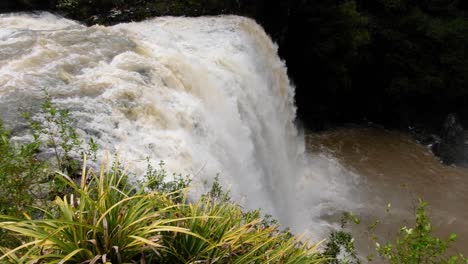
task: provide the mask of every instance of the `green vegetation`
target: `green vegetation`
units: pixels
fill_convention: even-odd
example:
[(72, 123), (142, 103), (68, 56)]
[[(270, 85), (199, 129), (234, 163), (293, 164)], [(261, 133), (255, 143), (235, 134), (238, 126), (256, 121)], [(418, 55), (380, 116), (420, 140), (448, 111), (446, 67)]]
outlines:
[(341, 220), (341, 229), (335, 230), (331, 232), (323, 250), (322, 255), (328, 258), (327, 264), (360, 264), (361, 262), (358, 257), (358, 253), (357, 252), (354, 243), (354, 239), (351, 233), (345, 230), (347, 223), (350, 221), (355, 224), (359, 224), (360, 220), (355, 216), (349, 213), (345, 213)]
[(283, 27), (272, 22), (265, 28), (286, 33), (280, 38), (276, 38), (280, 45), (280, 54), (286, 59), (290, 75), (297, 86), (297, 100), (301, 117), (313, 129), (327, 128), (327, 122), (340, 124), (344, 122), (361, 120), (365, 118), (384, 125), (400, 128), (418, 125), (438, 131), (446, 115), (452, 111), (466, 118), (468, 111), (465, 103), (468, 97), (467, 81), (468, 67), (467, 49), (468, 35), (468, 6), (466, 1), (438, 0), (433, 1), (389, 0), (355, 0), (343, 1), (329, 0), (307, 1), (284, 1), (284, 5), (289, 7), (283, 14), (285, 19), (275, 18), (283, 23)]
[[(33, 208), (37, 206), (45, 207), (57, 195), (65, 194), (68, 189), (61, 182), (54, 179), (54, 170), (57, 169), (73, 177), (79, 175), (79, 161), (73, 157), (85, 154), (96, 157), (97, 146), (92, 139), (87, 145), (79, 140), (73, 125), (74, 121), (68, 111), (59, 109), (53, 105), (49, 96), (45, 93), (45, 98), (41, 108), (40, 115), (44, 117), (40, 122), (32, 120), (28, 113), (24, 113), (23, 117), (28, 121), (32, 132), (32, 139), (28, 142), (21, 143), (13, 140), (9, 131), (0, 123), (0, 214), (19, 217), (25, 214), (40, 217), (43, 213)], [(9, 245), (14, 245), (22, 242), (14, 236), (9, 236), (5, 231), (0, 231), (0, 241), (4, 241)], [(38, 159), (38, 154), (46, 148), (52, 149), (52, 158), (46, 161)]]
[(151, 177), (139, 189), (129, 185), (125, 172), (115, 164), (110, 171), (102, 167), (98, 176), (84, 166), (80, 185), (63, 173), (58, 174), (73, 190), (62, 198), (57, 197), (52, 208), (42, 208), (45, 217), (37, 219), (2, 216), (0, 227), (21, 237), (22, 244), (15, 248), (3, 248), (4, 255), (0, 259), (9, 263), (138, 263), (214, 263), (317, 263), (321, 260), (313, 246), (308, 246), (289, 234), (278, 230), (278, 226), (265, 225), (257, 212), (244, 213), (235, 203), (216, 201), (217, 197), (206, 195), (196, 203), (189, 203), (183, 198), (182, 204), (175, 201), (181, 198), (170, 193), (171, 188), (157, 191), (148, 191), (147, 187), (153, 184)]
[[(369, 235), (370, 240), (375, 243), (377, 257), (373, 254), (368, 255), (366, 259), (369, 262), (396, 264), (468, 264), (468, 259), (460, 254), (449, 253), (450, 244), (455, 241), (457, 236), (453, 233), (446, 239), (441, 239), (433, 235), (433, 231), (431, 222), (426, 212), (427, 205), (424, 201), (420, 201), (415, 213), (415, 222), (414, 227), (402, 227), (399, 231), (395, 241), (388, 241), (381, 245), (381, 240), (375, 233), (375, 228), (381, 221), (376, 221), (368, 227)], [(361, 224), (360, 220), (355, 216), (346, 212), (342, 219), (342, 225), (340, 230), (333, 231), (330, 235), (322, 254), (330, 259), (325, 263), (334, 264), (358, 264), (362, 263), (358, 256), (358, 252), (355, 247), (353, 238), (350, 232), (345, 229), (346, 224), (351, 221), (355, 224)], [(390, 206), (387, 206), (387, 214), (390, 210)]]
[(159, 250), (162, 246), (158, 243), (157, 234), (163, 231), (188, 232), (181, 228), (168, 225), (170, 221), (159, 216), (164, 215), (170, 208), (164, 197), (152, 199), (154, 195), (139, 193), (129, 197), (131, 190), (120, 174), (118, 169), (110, 173), (101, 172), (100, 176), (85, 174), (89, 176), (90, 182), (86, 183), (88, 177), (82, 177), (81, 183), (78, 187), (73, 180), (61, 174), (73, 190), (70, 194), (55, 200), (53, 210), (44, 209), (45, 215), (42, 219), (21, 219), (4, 216), (0, 227), (23, 237), (25, 243), (13, 250), (3, 249), (6, 254), (2, 257), (13, 263), (63, 263), (67, 261), (71, 263), (81, 263), (87, 261), (95, 263), (127, 263), (133, 259), (139, 258), (146, 253)]
[(404, 227), (400, 229), (399, 236), (393, 243), (389, 242), (382, 246), (378, 243), (376, 244), (379, 255), (385, 259), (387, 263), (396, 264), (404, 263), (409, 264), (434, 263), (449, 264), (464, 263), (468, 263), (468, 259), (467, 259), (460, 255), (456, 255), (450, 256), (447, 252), (451, 242), (455, 241), (457, 235), (453, 234), (448, 238), (444, 240), (433, 236), (431, 223), (425, 211), (426, 204), (421, 200), (416, 213), (416, 222), (414, 227)]
[(92, 24), (111, 24), (134, 20), (143, 20), (151, 17), (168, 15), (179, 16), (190, 16), (213, 15), (236, 12), (239, 6), (238, 1), (232, 0), (180, 0), (176, 1), (170, 0), (128, 0), (124, 1), (120, 0), (113, 0), (109, 1), (101, 0), (58, 0), (55, 7), (61, 12), (72, 18)]
[(33, 136), (36, 143), (52, 149), (57, 169), (69, 175), (73, 176), (79, 173), (80, 166), (78, 162), (80, 156), (86, 155), (94, 160), (96, 159), (97, 145), (92, 138), (86, 143), (79, 139), (78, 135), (73, 125), (75, 121), (70, 115), (69, 111), (57, 108), (53, 103), (46, 90), (44, 91), (45, 97), (41, 107), (40, 114), (44, 117), (38, 121), (32, 120), (28, 113), (23, 113), (23, 117), (28, 121), (33, 133)]
[(206, 196), (196, 203), (176, 203), (170, 193), (163, 191), (145, 191), (145, 184), (136, 190), (128, 184), (125, 172), (117, 167), (107, 170), (102, 168), (97, 176), (83, 166), (83, 176), (79, 185), (65, 174), (59, 173), (60, 177), (74, 190), (62, 198), (57, 197), (51, 209), (43, 208), (45, 215), (42, 219), (26, 219), (4, 216), (0, 227), (20, 236), (24, 243), (13, 249), (3, 248), (4, 255), (0, 259), (9, 263), (84, 263), (195, 263), (199, 262), (238, 263), (314, 263), (320, 260), (312, 247), (305, 245), (296, 238), (277, 230), (278, 226), (265, 226), (257, 213), (244, 214), (236, 204), (215, 202), (211, 196)]
[(49, 180), (49, 176), (47, 163), (39, 160), (34, 156), (39, 151), (40, 143), (36, 137), (31, 143), (19, 144), (13, 143), (10, 134), (0, 122), (0, 213), (5, 214), (19, 216), (23, 210), (28, 210), (27, 206), (32, 204), (33, 201), (39, 198), (38, 195), (42, 192), (30, 187), (33, 186), (40, 187)]

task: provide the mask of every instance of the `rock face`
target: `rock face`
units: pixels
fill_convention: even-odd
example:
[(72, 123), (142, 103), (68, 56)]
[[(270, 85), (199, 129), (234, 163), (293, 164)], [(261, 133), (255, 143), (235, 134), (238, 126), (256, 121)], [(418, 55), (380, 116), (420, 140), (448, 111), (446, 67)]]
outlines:
[(446, 164), (450, 165), (452, 164), (457, 165), (464, 166), (468, 165), (468, 140), (467, 133), (464, 129), (457, 115), (455, 114), (449, 114), (444, 122), (443, 127), (441, 133), (441, 139), (439, 143), (434, 145), (433, 150), (436, 155)]

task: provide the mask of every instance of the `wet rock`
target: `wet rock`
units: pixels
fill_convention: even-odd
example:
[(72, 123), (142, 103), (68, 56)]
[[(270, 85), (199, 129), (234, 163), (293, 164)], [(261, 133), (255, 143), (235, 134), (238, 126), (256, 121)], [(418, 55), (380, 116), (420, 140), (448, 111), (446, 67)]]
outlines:
[(441, 138), (439, 143), (433, 145), (433, 151), (442, 161), (444, 163), (448, 165), (455, 165), (464, 166), (468, 165), (468, 134), (464, 129), (457, 115), (455, 114), (449, 114), (444, 122), (440, 137)]

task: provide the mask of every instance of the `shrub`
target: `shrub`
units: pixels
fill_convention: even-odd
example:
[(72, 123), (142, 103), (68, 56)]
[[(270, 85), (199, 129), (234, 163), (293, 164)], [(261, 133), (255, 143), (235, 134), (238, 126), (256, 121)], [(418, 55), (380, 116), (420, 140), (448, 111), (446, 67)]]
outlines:
[(378, 243), (376, 244), (379, 255), (383, 257), (386, 262), (394, 264), (406, 263), (407, 264), (444, 263), (452, 264), (459, 263), (468, 263), (468, 260), (462, 256), (452, 255), (454, 256), (449, 256), (446, 252), (451, 242), (455, 241), (457, 235), (453, 234), (447, 239), (441, 239), (432, 235), (432, 225), (430, 220), (426, 213), (425, 209), (427, 204), (421, 200), (416, 212), (416, 221), (415, 226), (411, 228), (405, 227), (401, 227), (398, 237), (394, 243), (388, 242), (383, 246)]
[(149, 159), (147, 159), (147, 167), (146, 172), (144, 176), (144, 183), (145, 187), (152, 191), (156, 191), (160, 192), (167, 193), (172, 200), (177, 203), (181, 203), (183, 200), (185, 192), (184, 191), (188, 188), (191, 181), (188, 176), (183, 177), (181, 174), (173, 174), (172, 180), (168, 180), (167, 172), (164, 167), (164, 162), (160, 161), (157, 168), (154, 167)]
[[(25, 213), (32, 213), (31, 207), (40, 203), (44, 204), (54, 197), (50, 197), (55, 193), (63, 193), (63, 186), (55, 186), (53, 169), (57, 169), (70, 175), (77, 175), (79, 170), (79, 161), (76, 157), (86, 154), (94, 159), (96, 158), (97, 146), (93, 139), (86, 143), (79, 139), (74, 127), (74, 121), (69, 112), (58, 108), (53, 103), (47, 92), (41, 108), (42, 120), (33, 120), (27, 112), (22, 115), (28, 121), (32, 132), (32, 139), (28, 142), (18, 142), (13, 139), (11, 133), (5, 128), (0, 119), (0, 214), (19, 216)], [(52, 158), (48, 160), (40, 160), (37, 155), (44, 148), (52, 149)], [(3, 243), (1, 238), (0, 245)]]
[[(23, 143), (13, 140), (9, 131), (5, 129), (0, 119), (0, 214), (15, 216), (21, 216), (27, 214), (39, 217), (42, 213), (32, 208), (36, 206), (46, 206), (56, 193), (64, 193), (64, 186), (55, 183), (53, 170), (57, 169), (77, 175), (79, 161), (71, 156), (77, 153), (92, 155), (95, 159), (97, 147), (93, 140), (86, 145), (79, 139), (73, 125), (74, 121), (68, 111), (59, 109), (53, 104), (51, 99), (45, 91), (45, 99), (41, 107), (42, 121), (33, 120), (27, 112), (22, 115), (28, 121), (32, 132), (32, 140)], [(7, 238), (4, 232), (0, 230), (0, 245), (13, 245), (19, 241), (13, 237)], [(52, 148), (53, 158), (49, 160), (40, 160), (37, 154), (42, 151), (44, 147)], [(55, 157), (55, 163), (51, 162)]]
[(47, 91), (44, 90), (45, 97), (39, 113), (42, 118), (33, 120), (28, 113), (24, 113), (23, 117), (29, 121), (29, 125), (33, 132), (33, 136), (36, 142), (40, 142), (44, 146), (52, 149), (52, 152), (56, 162), (56, 168), (61, 171), (66, 173), (71, 176), (78, 174), (80, 169), (79, 158), (85, 154), (94, 160), (96, 159), (97, 145), (92, 138), (87, 143), (80, 139), (74, 126), (75, 121), (68, 110), (58, 108), (53, 102)]
[[(0, 120), (0, 214), (4, 214), (14, 216), (20, 216), (24, 213), (32, 213), (31, 205), (45, 202), (43, 188), (47, 188), (47, 181), (50, 179), (47, 164), (39, 160), (35, 156), (41, 143), (36, 140), (30, 143), (18, 144), (12, 141), (10, 132), (6, 130)], [(16, 245), (20, 242), (14, 236), (10, 236), (2, 230), (0, 230), (0, 246), (5, 245)]]
[(38, 151), (40, 143), (37, 139), (32, 142), (24, 144), (18, 144), (13, 142), (9, 131), (5, 129), (0, 120), (0, 213), (18, 216), (22, 214), (37, 196), (40, 192), (36, 189), (30, 187), (35, 186), (39, 186), (48, 179), (47, 164), (37, 159), (35, 155)]
[(351, 233), (345, 229), (348, 222), (350, 221), (355, 224), (359, 224), (360, 220), (354, 215), (348, 212), (343, 215), (341, 222), (341, 228), (337, 230), (331, 232), (323, 250), (322, 255), (327, 258), (327, 264), (360, 264), (361, 262), (358, 257), (358, 254), (355, 247), (354, 243), (354, 239)]

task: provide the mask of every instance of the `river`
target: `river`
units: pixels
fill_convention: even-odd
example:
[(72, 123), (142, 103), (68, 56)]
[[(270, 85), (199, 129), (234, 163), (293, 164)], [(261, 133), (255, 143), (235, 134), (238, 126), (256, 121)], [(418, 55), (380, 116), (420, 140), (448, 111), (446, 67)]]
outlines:
[[(428, 211), (431, 218), (435, 234), (440, 237), (446, 238), (453, 232), (459, 235), (450, 252), (468, 254), (468, 191), (468, 169), (464, 168), (443, 165), (434, 156), (428, 148), (416, 142), (408, 135), (403, 133), (374, 128), (343, 128), (332, 131), (307, 135), (307, 147), (311, 155), (327, 155), (338, 160), (343, 166), (359, 175), (359, 184), (352, 186), (353, 197), (360, 207), (353, 212), (364, 222), (358, 226), (351, 226), (361, 252), (371, 253), (375, 247), (367, 230), (367, 226), (377, 220), (381, 222), (375, 232), (378, 236), (387, 239), (394, 238), (400, 227), (413, 225), (415, 219), (414, 214), (419, 198), (429, 203)], [(388, 213), (387, 204), (392, 204)]]

